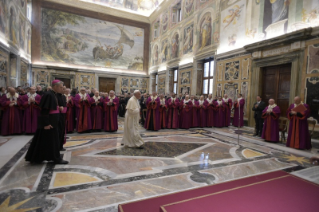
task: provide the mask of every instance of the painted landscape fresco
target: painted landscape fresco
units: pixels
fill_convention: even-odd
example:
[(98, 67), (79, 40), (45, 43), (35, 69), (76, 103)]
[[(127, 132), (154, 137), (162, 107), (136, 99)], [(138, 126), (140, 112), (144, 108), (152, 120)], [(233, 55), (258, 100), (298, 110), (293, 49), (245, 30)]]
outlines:
[(42, 9), (42, 27), (41, 31), (42, 35), (41, 56), (42, 60), (45, 61), (71, 64), (102, 67), (119, 69), (138, 70), (143, 71), (144, 29), (90, 18), (54, 10), (46, 9)]

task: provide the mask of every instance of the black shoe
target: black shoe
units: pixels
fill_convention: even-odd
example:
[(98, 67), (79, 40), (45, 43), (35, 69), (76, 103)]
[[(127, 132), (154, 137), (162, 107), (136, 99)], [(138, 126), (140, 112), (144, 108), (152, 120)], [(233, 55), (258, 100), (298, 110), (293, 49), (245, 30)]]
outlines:
[(123, 142), (122, 144), (121, 142), (121, 146), (124, 146)]
[(144, 149), (144, 145), (137, 147), (137, 149)]
[(63, 148), (59, 151), (67, 151), (65, 150), (67, 149)]
[(68, 164), (69, 162), (61, 159), (60, 161), (56, 161), (53, 163), (58, 164)]

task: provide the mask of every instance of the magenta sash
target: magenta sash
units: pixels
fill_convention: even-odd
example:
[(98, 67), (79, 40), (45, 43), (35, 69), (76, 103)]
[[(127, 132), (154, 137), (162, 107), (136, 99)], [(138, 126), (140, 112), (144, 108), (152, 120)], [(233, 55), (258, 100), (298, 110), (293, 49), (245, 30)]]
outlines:
[(67, 111), (67, 107), (63, 107), (63, 109), (61, 113), (66, 113)]
[(49, 114), (55, 114), (60, 113), (60, 112), (58, 105), (56, 110), (50, 110)]

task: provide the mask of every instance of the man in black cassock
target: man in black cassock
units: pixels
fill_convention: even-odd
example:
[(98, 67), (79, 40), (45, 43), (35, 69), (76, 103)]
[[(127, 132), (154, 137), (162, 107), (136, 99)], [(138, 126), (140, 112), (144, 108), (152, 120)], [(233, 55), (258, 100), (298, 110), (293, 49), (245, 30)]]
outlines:
[(125, 98), (122, 94), (119, 99), (119, 107), (118, 112), (119, 110), (119, 115), (120, 117), (124, 117), (125, 115), (126, 110), (125, 112), (126, 103)]
[(65, 148), (64, 150), (63, 146), (66, 140), (66, 134), (65, 136), (66, 131), (65, 127), (66, 121), (67, 103), (66, 98), (64, 94), (66, 88), (64, 85), (63, 88), (62, 93), (57, 93), (57, 96), (60, 113), (59, 126), (59, 135), (60, 147), (60, 151), (65, 151)]
[(62, 92), (63, 88), (63, 83), (59, 80), (54, 80), (52, 83), (52, 89), (44, 94), (39, 105), (41, 109), (41, 113), (38, 120), (38, 127), (36, 132), (33, 138), (25, 158), (26, 160), (32, 163), (40, 163), (44, 161), (52, 161), (56, 164), (66, 164), (69, 162), (61, 159), (60, 152), (59, 127), (60, 111), (58, 103), (57, 94)]

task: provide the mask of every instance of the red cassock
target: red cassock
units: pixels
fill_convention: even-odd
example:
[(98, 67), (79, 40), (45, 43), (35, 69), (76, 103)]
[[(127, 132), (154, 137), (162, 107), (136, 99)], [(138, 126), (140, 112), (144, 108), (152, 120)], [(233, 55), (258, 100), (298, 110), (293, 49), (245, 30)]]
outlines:
[(74, 131), (74, 101), (72, 96), (66, 96), (67, 101), (67, 105), (66, 122), (66, 131), (70, 133)]
[(88, 94), (84, 94), (86, 95), (86, 99), (82, 100), (81, 96), (78, 94), (77, 94), (74, 99), (74, 103), (76, 107), (76, 111), (77, 121), (76, 126), (77, 132), (84, 132), (92, 129), (91, 111), (90, 110), (91, 105), (93, 102), (91, 98)]
[(169, 129), (175, 129), (179, 128), (179, 99), (177, 98), (171, 98), (167, 100), (168, 112), (168, 116), (167, 127)]
[(145, 129), (150, 130), (154, 130), (156, 131), (160, 129), (161, 128), (160, 123), (160, 113), (159, 115), (160, 99), (157, 97), (153, 102), (151, 97), (150, 96), (147, 100), (146, 104), (147, 106), (147, 113), (145, 123), (144, 125)]
[(310, 109), (308, 105), (307, 104), (303, 104), (303, 105), (306, 109), (305, 111), (301, 112), (300, 112), (296, 115), (292, 115), (290, 114), (293, 109), (294, 109), (295, 105), (293, 104), (292, 103), (287, 111), (287, 116), (290, 121), (289, 124), (289, 129), (287, 141), (286, 146), (298, 149), (310, 149), (312, 148), (307, 119), (310, 115)]
[(119, 105), (119, 100), (117, 97), (113, 97), (112, 100), (109, 96), (104, 102), (104, 130), (109, 132), (113, 132), (118, 130), (118, 122), (117, 118)]
[[(35, 93), (35, 95), (31, 97), (27, 96), (29, 95), (20, 96), (21, 100), (22, 106), (24, 109), (23, 122), (22, 127), (24, 132), (29, 134), (34, 133), (36, 132), (38, 125), (38, 117), (40, 114), (40, 109), (39, 104), (41, 100), (41, 96)], [(31, 98), (35, 100), (35, 102), (33, 102), (32, 103)], [(30, 102), (29, 100), (30, 98)]]
[(98, 97), (93, 96), (92, 98), (91, 111), (92, 129), (95, 130), (101, 130), (103, 127), (103, 107), (104, 98), (103, 100), (100, 96)]
[(165, 98), (161, 99), (160, 100), (160, 105), (159, 109), (160, 119), (161, 129), (163, 129), (167, 128), (167, 109), (168, 111), (167, 100), (166, 102)]
[[(20, 96), (17, 93), (16, 96), (12, 98), (9, 97), (9, 94), (2, 96), (0, 102), (1, 100), (1, 105), (3, 108), (2, 126), (1, 133), (3, 136), (15, 134), (20, 134), (23, 132), (22, 129), (22, 111), (21, 109), (22, 105)], [(17, 103), (14, 106), (10, 107), (10, 101), (14, 101), (15, 99)]]
[(213, 127), (214, 125), (214, 111), (215, 105), (213, 99), (209, 100), (210, 99), (205, 100), (207, 101), (207, 112), (206, 110), (207, 114), (207, 127)]
[(215, 102), (214, 119), (214, 127), (218, 127), (220, 128), (225, 126), (225, 110), (226, 106), (224, 102), (222, 101), (219, 102), (217, 101)]
[(223, 100), (225, 103), (225, 127), (231, 126), (230, 125), (231, 110), (232, 108), (232, 99), (228, 99), (230, 98), (226, 99), (223, 99)]
[(198, 117), (199, 107), (198, 107), (199, 105), (197, 101), (195, 100), (191, 100), (192, 102), (192, 108), (191, 112), (192, 114), (191, 127), (198, 127), (199, 123), (198, 125)]
[(180, 104), (180, 128), (185, 129), (189, 129), (192, 125), (192, 109), (193, 107), (192, 102), (191, 100), (187, 101), (184, 98)]
[(270, 106), (268, 106), (263, 110), (262, 117), (264, 120), (263, 130), (262, 134), (262, 138), (266, 140), (266, 141), (275, 142), (273, 143), (279, 142), (279, 125), (278, 121), (281, 113), (280, 108), (277, 106), (275, 106), (270, 114), (267, 113), (267, 111)]
[(202, 128), (207, 126), (207, 112), (208, 102), (205, 100), (201, 101), (200, 99), (198, 102), (198, 121), (199, 127), (201, 127)]

